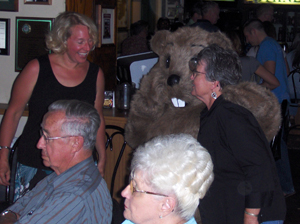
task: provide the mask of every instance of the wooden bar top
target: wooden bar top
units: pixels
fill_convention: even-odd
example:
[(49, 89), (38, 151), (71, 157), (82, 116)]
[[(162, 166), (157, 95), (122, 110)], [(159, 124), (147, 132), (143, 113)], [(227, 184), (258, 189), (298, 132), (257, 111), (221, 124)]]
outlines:
[[(128, 115), (128, 111), (124, 110), (120, 110), (116, 108), (103, 108), (103, 113), (104, 117), (108, 119), (113, 117), (118, 119), (118, 118), (122, 120), (127, 120)], [(8, 104), (4, 103), (0, 103), (0, 115), (2, 115), (4, 114), (6, 109), (8, 108)], [(28, 116), (28, 108), (26, 107), (24, 111), (22, 116)]]

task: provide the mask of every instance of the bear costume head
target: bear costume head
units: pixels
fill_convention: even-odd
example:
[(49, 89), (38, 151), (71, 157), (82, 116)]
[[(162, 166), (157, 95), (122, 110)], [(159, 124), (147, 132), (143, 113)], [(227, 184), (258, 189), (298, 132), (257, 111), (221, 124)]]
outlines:
[[(211, 44), (216, 44), (226, 49), (232, 49), (232, 45), (229, 39), (220, 31), (211, 33), (198, 27), (183, 27), (172, 33), (165, 30), (157, 32), (151, 40), (151, 45), (152, 49), (159, 57), (158, 61), (149, 72), (147, 75), (144, 75), (140, 82), (140, 87), (134, 95), (131, 102), (129, 115), (125, 129), (125, 138), (128, 144), (134, 149), (154, 137), (161, 135), (184, 133), (189, 134), (196, 138), (200, 127), (200, 112), (206, 106), (200, 100), (191, 95), (192, 87), (191, 72), (189, 68), (189, 61), (193, 58), (205, 47)], [(277, 133), (281, 120), (280, 107), (277, 99), (273, 93), (265, 88), (254, 83), (244, 82), (234, 86), (227, 86), (222, 90), (224, 98), (235, 103), (245, 107), (253, 113), (263, 130), (268, 140), (271, 140), (273, 136)]]

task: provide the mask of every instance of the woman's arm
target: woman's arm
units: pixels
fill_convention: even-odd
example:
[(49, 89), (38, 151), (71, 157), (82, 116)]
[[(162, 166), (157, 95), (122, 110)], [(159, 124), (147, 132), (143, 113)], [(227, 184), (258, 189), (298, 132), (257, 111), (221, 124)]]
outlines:
[[(16, 79), (14, 83), (8, 108), (2, 120), (0, 131), (0, 146), (10, 146), (15, 134), (21, 116), (27, 103), (29, 100), (32, 93), (34, 87), (36, 83), (39, 71), (39, 64), (37, 59), (30, 61)], [(10, 173), (9, 164), (8, 162), (9, 150), (4, 148), (0, 150), (0, 185), (9, 185)]]
[(258, 76), (259, 76), (264, 80), (262, 84), (264, 86), (272, 90), (273, 89), (277, 88), (280, 84), (278, 80), (275, 76), (275, 75), (270, 72), (261, 65), (260, 65), (255, 72)]
[(99, 155), (98, 168), (102, 176), (104, 177), (106, 159), (105, 142), (105, 123), (102, 108), (103, 108), (104, 98), (104, 91), (105, 81), (103, 72), (100, 68), (99, 70), (97, 80), (97, 90), (96, 94), (95, 107), (97, 110), (100, 116), (101, 122), (100, 126), (98, 130), (96, 142), (96, 149)]
[(255, 209), (247, 208), (245, 209), (244, 220), (244, 224), (256, 224), (260, 223), (258, 221), (258, 217), (260, 210), (261, 209)]

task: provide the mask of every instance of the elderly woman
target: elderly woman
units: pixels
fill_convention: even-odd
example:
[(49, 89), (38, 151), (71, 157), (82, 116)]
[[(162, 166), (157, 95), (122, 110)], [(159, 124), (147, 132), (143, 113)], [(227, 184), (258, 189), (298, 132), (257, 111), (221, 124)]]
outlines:
[(203, 198), (207, 191), (213, 180), (213, 165), (209, 153), (191, 136), (184, 134), (179, 135), (171, 135), (163, 137), (157, 137), (140, 147), (135, 151), (131, 166), (131, 180), (129, 185), (122, 191), (122, 195), (125, 199), (124, 208), (125, 206), (124, 216), (126, 219), (123, 224), (137, 223), (139, 224), (150, 223), (179, 224), (197, 224), (193, 216), (199, 203), (199, 199)]
[(29, 116), (21, 137), (18, 148), (18, 167), (16, 179), (16, 191), (15, 199), (25, 194), (27, 190), (32, 189), (36, 183), (53, 171), (49, 168), (44, 166), (40, 155), (40, 151), (35, 147), (40, 137), (40, 124), (44, 115), (47, 111), (48, 106), (53, 102), (63, 99), (75, 99), (87, 102), (95, 107), (100, 115), (101, 125), (98, 131), (96, 145), (95, 145), (99, 155), (98, 167), (101, 174), (104, 175), (105, 159), (105, 125), (102, 110), (104, 95), (104, 75), (101, 69), (96, 64), (92, 63), (87, 60), (89, 53), (93, 50), (98, 39), (98, 34), (96, 25), (91, 19), (84, 15), (73, 12), (63, 12), (56, 18), (52, 30), (46, 35), (46, 44), (48, 49), (53, 52), (50, 54), (46, 54), (29, 62), (15, 80), (8, 108), (1, 124), (0, 133), (0, 185), (9, 185), (10, 173), (10, 168), (8, 162), (8, 157), (12, 140), (14, 136), (21, 116), (27, 104), (29, 108)]
[(203, 49), (197, 56), (197, 58), (190, 61), (190, 68), (192, 72), (193, 87), (192, 94), (205, 103), (206, 107), (201, 113), (200, 120), (201, 125), (198, 135), (198, 140), (208, 151), (211, 155), (214, 165), (214, 169), (215, 179), (205, 198), (201, 200), (199, 208), (202, 222), (204, 224), (221, 223), (242, 223), (246, 224), (255, 223), (283, 223), (285, 216), (285, 204), (283, 194), (281, 190), (273, 157), (267, 140), (261, 128), (252, 113), (245, 108), (227, 101), (222, 97), (222, 91), (229, 85), (237, 85), (241, 77), (241, 68), (238, 56), (233, 50), (226, 50), (216, 45), (212, 45)]

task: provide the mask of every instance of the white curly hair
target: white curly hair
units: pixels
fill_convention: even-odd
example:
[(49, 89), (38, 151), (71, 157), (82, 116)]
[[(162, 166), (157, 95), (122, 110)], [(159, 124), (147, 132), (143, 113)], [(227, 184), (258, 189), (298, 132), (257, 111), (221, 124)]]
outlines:
[(177, 203), (174, 212), (184, 219), (188, 220), (193, 217), (199, 203), (199, 199), (204, 197), (214, 178), (213, 171), (213, 164), (210, 155), (205, 148), (201, 146), (197, 140), (191, 136), (186, 134), (173, 134), (175, 135), (160, 136), (153, 139), (136, 149), (131, 165), (131, 178), (134, 178), (134, 174), (141, 171), (145, 182), (156, 192), (166, 195), (173, 195), (176, 199)]

